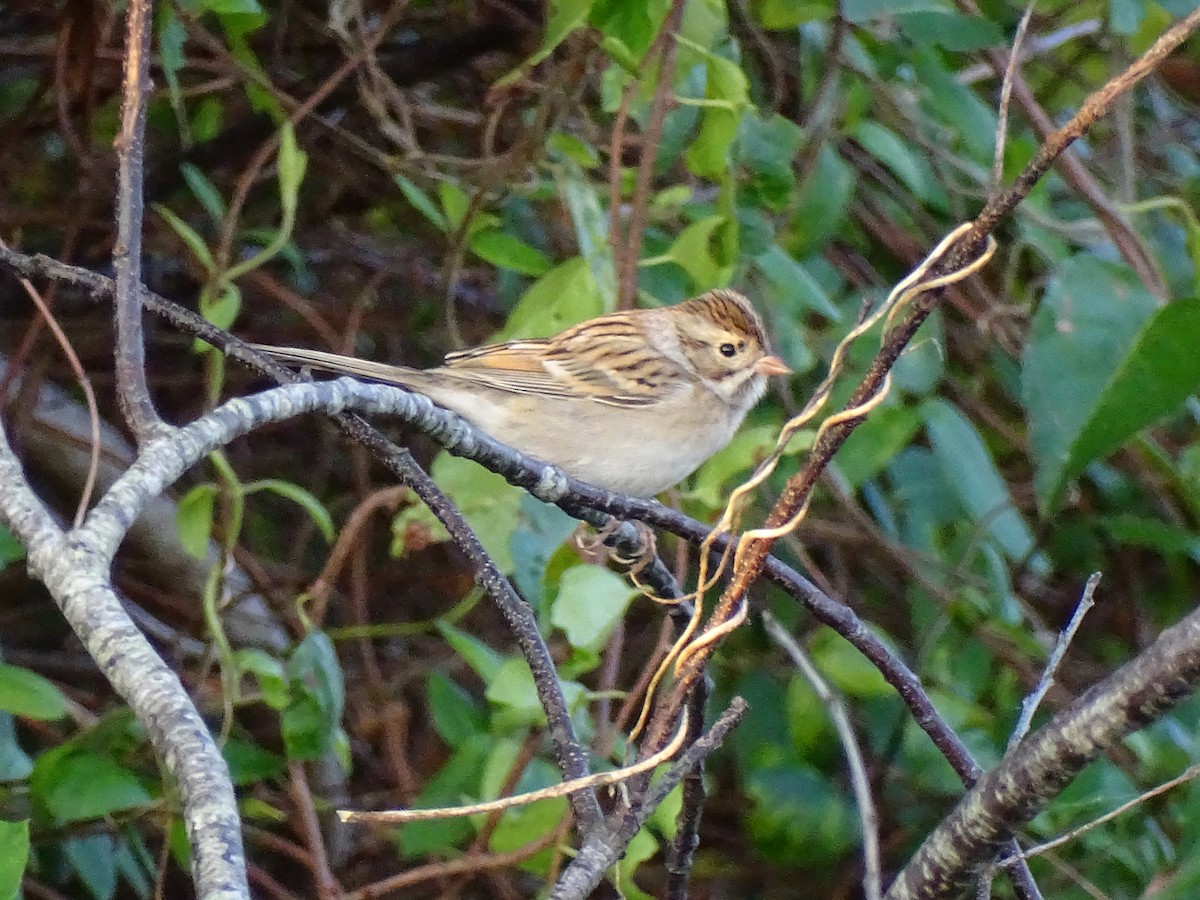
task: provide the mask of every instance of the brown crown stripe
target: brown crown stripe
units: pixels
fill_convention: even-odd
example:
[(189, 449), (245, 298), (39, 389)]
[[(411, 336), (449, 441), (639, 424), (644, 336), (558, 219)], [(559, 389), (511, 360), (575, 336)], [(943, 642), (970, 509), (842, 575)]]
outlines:
[(761, 343), (765, 344), (763, 327), (760, 318), (747, 299), (735, 291), (717, 290), (688, 302), (706, 308), (707, 314), (719, 324), (729, 326), (733, 329), (747, 332), (755, 335)]

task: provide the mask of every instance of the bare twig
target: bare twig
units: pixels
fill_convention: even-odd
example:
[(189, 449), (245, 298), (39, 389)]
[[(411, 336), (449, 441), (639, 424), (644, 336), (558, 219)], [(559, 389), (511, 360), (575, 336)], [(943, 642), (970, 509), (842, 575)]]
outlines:
[[(67, 359), (70, 367), (84, 394), (91, 428), (90, 461), (73, 522), (77, 528), (82, 522), (94, 490), (100, 463), (101, 441), (99, 415), (93, 386), (72, 345), (42, 295), (26, 277), (19, 280), (27, 294), (37, 307), (41, 316)], [(3, 377), (8, 380), (14, 373), (7, 367)], [(0, 248), (8, 248), (1, 239)]]
[(1126, 735), (1152, 722), (1192, 694), (1200, 680), (1200, 610), (1164, 631), (1150, 647), (1077, 699), (1041, 729), (1023, 741), (980, 781), (927, 839), (886, 893), (887, 900), (932, 899), (956, 897), (994, 858), (1018, 830), (1085, 767)]
[(302, 762), (293, 760), (287, 764), (292, 797), (298, 814), (297, 826), (308, 848), (307, 864), (316, 882), (316, 896), (321, 900), (334, 900), (341, 897), (343, 892), (330, 868), (328, 856), (325, 851), (324, 841), (311, 791)]
[[(1122, 815), (1131, 809), (1180, 785), (1200, 776), (1200, 763), (1189, 767), (1182, 773), (1174, 778), (1150, 790), (1144, 792), (1107, 813), (1065, 834), (1046, 842), (1023, 850), (1022, 857), (1027, 859), (1036, 855), (1042, 855), (1062, 845), (1074, 840), (1097, 827)], [(1016, 858), (1002, 862), (1004, 866), (1015, 864)]]
[(657, 55), (658, 77), (652, 99), (648, 126), (642, 137), (638, 168), (626, 226), (623, 232), (620, 225), (621, 159), (630, 106), (641, 82), (636, 76), (626, 88), (614, 123), (610, 147), (609, 175), (610, 211), (610, 244), (613, 249), (617, 274), (617, 309), (631, 309), (636, 299), (638, 266), (650, 181), (654, 171), (665, 116), (673, 82), (677, 44), (676, 36), (686, 4), (683, 0), (673, 0), (656, 37), (642, 59), (641, 71), (647, 71)]
[(150, 62), (151, 0), (129, 0), (126, 13), (127, 29), (120, 131), (115, 142), (119, 161), (119, 181), (117, 203), (117, 238), (113, 253), (116, 286), (114, 305), (117, 340), (115, 367), (119, 401), (124, 415), (139, 444), (143, 444), (163, 427), (151, 399), (146, 378), (141, 298), (141, 259), (143, 212), (143, 162), (146, 96), (150, 88), (148, 72)]
[(588, 836), (550, 894), (551, 900), (581, 900), (588, 897), (605, 872), (623, 853), (628, 844), (650, 815), (689, 772), (720, 746), (748, 711), (748, 705), (743, 698), (735, 696), (707, 733), (691, 745), (654, 784), (641, 802), (621, 810), (615, 821)]
[(1012, 87), (1021, 53), (1021, 48), (1032, 14), (1035, 0), (1029, 0), (1017, 28), (1004, 72), (1000, 99), (998, 106), (998, 120), (996, 130), (992, 177), (989, 192), (992, 196), (998, 192), (1002, 184), (1005, 150), (1007, 142), (1008, 120)]
[(1034, 690), (1023, 702), (1021, 714), (1009, 740), (1008, 749), (1012, 749), (1022, 741), (1030, 729), (1033, 717), (1046, 693), (1054, 683), (1055, 674), (1083, 619), (1094, 604), (1094, 595), (1102, 577), (1098, 572), (1092, 574), (1087, 581), (1078, 604), (1068, 624), (1063, 630), (1044, 668), (1042, 676)]
[(878, 817), (870, 791), (870, 785), (861, 751), (842, 698), (834, 693), (800, 645), (769, 612), (764, 611), (762, 617), (768, 634), (785, 652), (814, 690), (829, 714), (846, 755), (852, 785), (859, 809), (863, 840), (864, 878), (864, 892), (868, 900), (879, 900), (882, 895), (881, 864), (878, 837)]
[[(707, 797), (704, 776), (704, 759), (700, 759), (682, 780), (682, 794), (680, 810), (676, 818), (676, 832), (667, 848), (665, 863), (667, 878), (664, 900), (686, 900), (688, 893), (688, 882), (696, 850), (699, 845), (699, 831), (704, 803)], [(685, 743), (690, 746), (701, 738), (704, 714), (711, 691), (710, 677), (698, 682), (689, 700), (687, 711), (688, 734)]]

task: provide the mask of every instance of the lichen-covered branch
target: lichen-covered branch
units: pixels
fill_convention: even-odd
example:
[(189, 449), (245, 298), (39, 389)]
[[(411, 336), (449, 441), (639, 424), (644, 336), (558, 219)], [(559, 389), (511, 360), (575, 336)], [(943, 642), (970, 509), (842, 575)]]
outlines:
[(227, 767), (207, 727), (175, 673), (161, 659), (124, 610), (110, 582), (111, 552), (85, 527), (65, 534), (31, 489), (4, 433), (0, 428), (0, 517), (26, 547), (29, 572), (44, 583), (68, 622), (117, 692), (124, 698), (144, 727), (161, 762), (177, 783), (182, 801), (184, 822), (192, 850), (192, 873), (198, 896), (207, 900), (231, 900), (249, 897), (237, 804)]
[(886, 894), (886, 900), (930, 900), (959, 896), (981, 871), (994, 860), (1000, 849), (1085, 767), (1127, 735), (1151, 723), (1194, 692), (1200, 681), (1200, 610), (1165, 631), (1147, 650), (1086, 692), (1042, 728), (1023, 741), (979, 781), (920, 848)]

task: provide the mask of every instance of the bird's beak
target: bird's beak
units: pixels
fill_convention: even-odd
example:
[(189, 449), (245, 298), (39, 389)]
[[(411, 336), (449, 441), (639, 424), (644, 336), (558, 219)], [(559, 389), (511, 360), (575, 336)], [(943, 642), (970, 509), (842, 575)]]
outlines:
[(756, 373), (763, 376), (784, 375), (792, 374), (792, 370), (777, 356), (770, 355), (762, 358), (753, 367)]

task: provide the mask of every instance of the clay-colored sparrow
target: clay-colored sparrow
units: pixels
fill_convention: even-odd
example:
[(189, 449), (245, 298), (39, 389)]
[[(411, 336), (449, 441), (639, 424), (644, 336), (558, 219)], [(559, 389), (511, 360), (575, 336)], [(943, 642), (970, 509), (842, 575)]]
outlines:
[(761, 320), (746, 297), (732, 290), (716, 290), (674, 306), (614, 313), (578, 324), (548, 339), (512, 341), (449, 354), (440, 368), (417, 370), (312, 350), (254, 345), (279, 360), (357, 376), (418, 391), (460, 415), (491, 436), (535, 458), (558, 465), (572, 477), (615, 492), (649, 497), (676, 484), (728, 443), (746, 415), (766, 390), (766, 376), (788, 374), (790, 369), (770, 352)]

